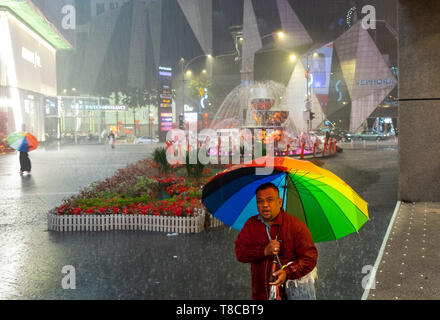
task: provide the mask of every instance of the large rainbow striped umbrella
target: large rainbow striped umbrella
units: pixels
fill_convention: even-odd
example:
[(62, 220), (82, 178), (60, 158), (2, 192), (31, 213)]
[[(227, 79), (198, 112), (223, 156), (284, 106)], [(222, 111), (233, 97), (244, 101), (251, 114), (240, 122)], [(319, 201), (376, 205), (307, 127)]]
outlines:
[[(261, 184), (270, 182), (278, 186), (281, 198), (283, 198), (283, 206), (286, 212), (298, 218), (307, 225), (315, 242), (329, 241), (338, 239), (358, 231), (369, 218), (367, 204), (351, 187), (334, 174), (308, 161), (298, 160), (286, 157), (262, 157), (249, 164), (236, 165), (217, 174), (203, 187), (202, 201), (209, 211), (217, 218), (235, 229), (240, 230), (248, 219), (252, 216), (258, 214), (255, 191)], [(261, 170), (265, 167), (270, 167), (270, 173), (260, 174), (257, 169)]]
[(39, 144), (36, 138), (36, 137), (29, 133), (19, 132), (15, 132), (10, 134), (9, 134), (7, 138), (7, 141), (10, 147), (19, 151), (25, 152), (29, 152), (35, 150), (38, 146)]

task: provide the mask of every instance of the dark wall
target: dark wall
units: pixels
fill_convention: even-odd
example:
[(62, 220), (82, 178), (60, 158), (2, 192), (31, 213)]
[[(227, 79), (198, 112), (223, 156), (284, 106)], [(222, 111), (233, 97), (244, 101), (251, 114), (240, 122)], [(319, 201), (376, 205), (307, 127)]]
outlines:
[(440, 197), (440, 167), (439, 163), (440, 153), (440, 130), (437, 129), (440, 122), (440, 96), (438, 88), (440, 88), (440, 54), (440, 35), (438, 25), (440, 18), (440, 2), (425, 0), (414, 1), (408, 0), (400, 0), (398, 9), (399, 37), (399, 64), (400, 68), (399, 89), (399, 189), (398, 199), (405, 201), (438, 201)]

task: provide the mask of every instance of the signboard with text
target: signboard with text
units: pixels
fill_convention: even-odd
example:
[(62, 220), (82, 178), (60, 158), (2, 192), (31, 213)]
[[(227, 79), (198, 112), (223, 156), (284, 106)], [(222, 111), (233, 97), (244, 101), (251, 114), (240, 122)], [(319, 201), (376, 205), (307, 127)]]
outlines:
[(158, 74), (159, 86), (158, 94), (159, 106), (158, 110), (159, 128), (159, 142), (166, 142), (166, 136), (167, 132), (171, 130), (173, 124), (172, 101), (172, 90), (171, 86), (172, 74), (172, 69), (168, 67), (159, 66)]

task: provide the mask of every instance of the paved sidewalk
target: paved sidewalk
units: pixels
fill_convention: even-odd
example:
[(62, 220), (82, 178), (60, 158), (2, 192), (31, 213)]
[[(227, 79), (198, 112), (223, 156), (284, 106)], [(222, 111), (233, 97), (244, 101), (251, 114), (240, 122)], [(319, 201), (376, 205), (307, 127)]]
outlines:
[(368, 296), (368, 300), (396, 300), (421, 299), (425, 300), (440, 299), (440, 234), (439, 230), (440, 222), (440, 203), (425, 202), (415, 203), (398, 202), (393, 220), (388, 235), (384, 240), (386, 242), (383, 251), (379, 253), (378, 268), (377, 268), (375, 289), (371, 289)]

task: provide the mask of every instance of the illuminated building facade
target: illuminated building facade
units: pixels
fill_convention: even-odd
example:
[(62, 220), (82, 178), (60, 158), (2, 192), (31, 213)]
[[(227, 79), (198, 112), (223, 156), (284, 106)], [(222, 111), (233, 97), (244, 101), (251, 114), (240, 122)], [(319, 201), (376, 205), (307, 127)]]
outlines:
[(65, 50), (71, 48), (70, 44), (61, 36), (53, 25), (45, 19), (44, 15), (35, 7), (31, 1), (14, 1), (0, 0), (0, 112), (7, 123), (6, 128), (7, 133), (14, 131), (26, 131), (32, 133), (41, 141), (45, 141), (46, 129), (46, 117), (54, 116), (54, 126), (51, 130), (57, 130), (57, 122), (58, 112), (56, 102), (57, 91), (56, 72), (56, 50)]

